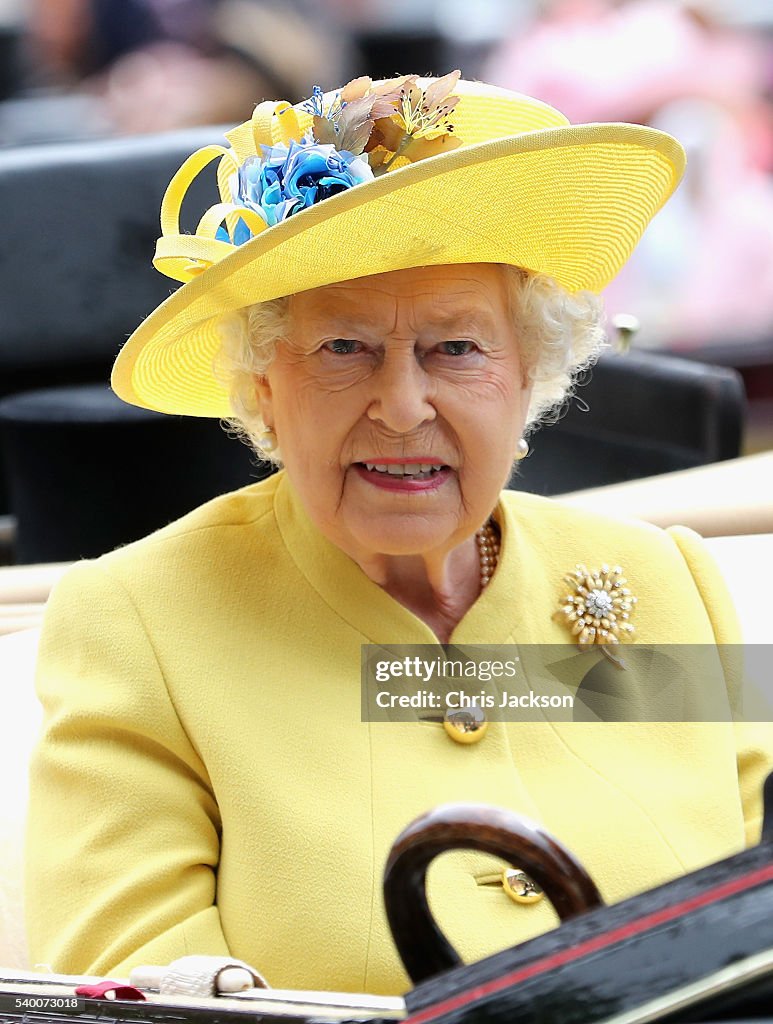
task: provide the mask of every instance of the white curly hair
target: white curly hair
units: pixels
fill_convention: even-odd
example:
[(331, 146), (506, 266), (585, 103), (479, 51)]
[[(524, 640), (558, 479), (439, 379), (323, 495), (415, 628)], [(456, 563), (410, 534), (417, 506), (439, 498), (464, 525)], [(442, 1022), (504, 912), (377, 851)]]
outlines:
[[(589, 292), (569, 293), (550, 277), (511, 266), (503, 266), (510, 314), (521, 342), (520, 356), (533, 386), (524, 433), (528, 434), (541, 423), (557, 418), (580, 372), (595, 362), (606, 343), (603, 304), (599, 296)], [(266, 373), (283, 338), (289, 329), (290, 297), (285, 296), (247, 307), (223, 317), (218, 325), (222, 344), (215, 361), (214, 372), (229, 392), (232, 416), (225, 419), (226, 428), (251, 445), (260, 458), (282, 464), (279, 449), (269, 453), (261, 449), (260, 440), (267, 427), (261, 417), (253, 379)]]

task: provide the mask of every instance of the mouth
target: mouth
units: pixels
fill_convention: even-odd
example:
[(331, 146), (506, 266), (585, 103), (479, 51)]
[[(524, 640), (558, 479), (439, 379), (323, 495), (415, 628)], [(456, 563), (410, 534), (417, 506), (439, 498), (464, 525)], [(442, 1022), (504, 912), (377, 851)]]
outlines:
[(435, 475), (451, 467), (434, 460), (425, 462), (396, 460), (385, 460), (373, 462), (360, 462), (355, 464), (359, 467), (363, 468), (370, 473), (376, 473), (400, 479), (409, 478), (413, 480), (429, 480)]
[(356, 462), (353, 467), (359, 476), (368, 483), (383, 489), (403, 492), (432, 490), (444, 483), (452, 473), (452, 468), (436, 459), (426, 460), (385, 459), (387, 460)]

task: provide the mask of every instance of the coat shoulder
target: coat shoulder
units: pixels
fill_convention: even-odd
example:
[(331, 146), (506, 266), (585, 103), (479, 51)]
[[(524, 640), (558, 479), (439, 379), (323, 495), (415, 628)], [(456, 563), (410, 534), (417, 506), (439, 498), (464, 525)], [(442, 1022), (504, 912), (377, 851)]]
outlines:
[(676, 527), (665, 530), (645, 521), (604, 514), (603, 510), (591, 511), (564, 504), (558, 499), (522, 492), (509, 490), (501, 493), (501, 501), (504, 508), (516, 519), (527, 522), (536, 530), (542, 529), (552, 533), (563, 533), (575, 537), (615, 537), (646, 545), (662, 543), (671, 544), (670, 536), (673, 530), (681, 532), (688, 528)]
[[(501, 495), (501, 506), (508, 525), (522, 534), (530, 550), (538, 553), (541, 565), (548, 566), (553, 577), (560, 578), (580, 564), (594, 570), (605, 564), (622, 566), (633, 590), (641, 599), (642, 606), (658, 610), (664, 629), (672, 620), (685, 628), (667, 631), (671, 642), (691, 642), (704, 636), (706, 642), (738, 643), (740, 628), (728, 589), (719, 569), (701, 537), (688, 527), (676, 525), (664, 529), (647, 522), (613, 516), (565, 505), (558, 500), (510, 490)], [(711, 633), (704, 630), (708, 620), (711, 624)], [(661, 627), (654, 631), (659, 637)]]
[(66, 591), (63, 582), (88, 588), (93, 587), (96, 579), (116, 581), (133, 593), (150, 586), (157, 593), (178, 595), (184, 590), (203, 591), (213, 577), (234, 579), (243, 574), (251, 560), (265, 566), (276, 547), (274, 505), (276, 477), (271, 478), (216, 497), (169, 524), (144, 537), (91, 560), (74, 563), (54, 590)]

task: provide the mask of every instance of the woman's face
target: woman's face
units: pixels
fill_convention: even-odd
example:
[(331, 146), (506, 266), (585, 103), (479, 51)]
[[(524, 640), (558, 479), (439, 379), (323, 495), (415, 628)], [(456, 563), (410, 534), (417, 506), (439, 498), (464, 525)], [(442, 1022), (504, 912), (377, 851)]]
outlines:
[(388, 555), (422, 554), (450, 550), (471, 535), (489, 516), (508, 477), (525, 420), (530, 389), (525, 386), (518, 341), (508, 313), (504, 270), (499, 265), (475, 264), (430, 267), (398, 271), (336, 284), (296, 294), (290, 301), (290, 329), (265, 377), (256, 382), (264, 421), (275, 428), (286, 470), (313, 521), (328, 538), (346, 551)]

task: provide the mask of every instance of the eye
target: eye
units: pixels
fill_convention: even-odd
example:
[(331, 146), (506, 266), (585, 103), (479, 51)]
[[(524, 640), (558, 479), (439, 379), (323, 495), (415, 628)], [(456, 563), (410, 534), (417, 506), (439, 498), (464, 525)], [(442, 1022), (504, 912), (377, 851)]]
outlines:
[(472, 341), (464, 340), (453, 340), (444, 342), (439, 345), (439, 349), (442, 354), (453, 356), (462, 356), (470, 354), (478, 348)]
[(352, 339), (334, 339), (324, 344), (323, 348), (328, 351), (336, 355), (348, 355), (355, 354), (361, 350), (362, 346), (360, 342)]

